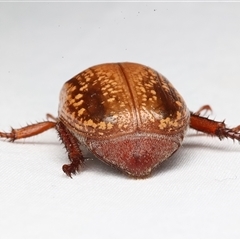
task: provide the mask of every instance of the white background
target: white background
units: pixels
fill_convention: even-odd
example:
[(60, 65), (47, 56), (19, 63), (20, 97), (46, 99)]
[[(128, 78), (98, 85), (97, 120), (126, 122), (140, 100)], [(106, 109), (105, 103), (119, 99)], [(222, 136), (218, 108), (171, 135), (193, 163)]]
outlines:
[[(226, 119), (226, 123), (233, 127), (240, 124), (240, 3), (0, 3), (0, 107), (1, 111), (0, 129), (6, 131), (13, 127), (19, 127), (29, 123), (43, 120), (47, 111), (57, 116), (59, 93), (64, 82), (86, 68), (99, 63), (107, 62), (130, 61), (142, 63), (156, 69), (168, 78), (183, 96), (189, 108), (195, 112), (202, 104), (210, 104), (214, 111), (212, 117), (218, 120)], [(189, 131), (181, 148), (177, 153), (155, 170), (151, 177), (143, 180), (133, 180), (96, 160), (87, 161), (84, 170), (71, 179), (62, 174), (61, 166), (68, 162), (67, 155), (57, 136), (55, 129), (40, 135), (11, 144), (6, 141), (0, 141), (0, 237), (25, 238), (77, 238), (87, 237), (111, 238), (196, 237), (203, 238), (240, 237), (240, 145), (229, 140), (222, 141)]]

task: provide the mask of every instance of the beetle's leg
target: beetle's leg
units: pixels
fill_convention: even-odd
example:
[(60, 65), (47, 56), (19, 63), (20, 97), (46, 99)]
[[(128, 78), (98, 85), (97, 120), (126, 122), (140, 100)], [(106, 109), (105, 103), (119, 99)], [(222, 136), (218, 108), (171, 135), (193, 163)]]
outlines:
[(55, 127), (56, 125), (56, 123), (51, 121), (43, 121), (45, 122), (41, 122), (34, 124), (28, 125), (28, 126), (17, 129), (14, 129), (12, 128), (11, 132), (6, 133), (4, 132), (0, 132), (0, 138), (4, 138), (8, 139), (12, 142), (13, 142), (18, 139), (31, 137), (32, 136), (37, 135), (43, 132)]
[(190, 121), (190, 127), (198, 131), (208, 134), (212, 136), (216, 136), (221, 140), (225, 138), (231, 138), (231, 139), (240, 141), (240, 125), (234, 128), (228, 128), (224, 122), (225, 121), (221, 122), (215, 121), (191, 112)]
[(51, 114), (47, 113), (46, 116), (47, 120), (51, 119), (52, 120), (55, 122), (57, 122), (58, 119)]
[(71, 174), (75, 174), (79, 169), (83, 163), (84, 162), (84, 158), (81, 150), (78, 144), (78, 141), (74, 135), (70, 132), (69, 131), (61, 121), (59, 121), (56, 126), (56, 128), (62, 141), (63, 142), (68, 153), (68, 156), (71, 163), (70, 164), (66, 164), (62, 166), (63, 171), (70, 177), (71, 177)]
[[(198, 111), (193, 114), (197, 115), (201, 115), (202, 114), (203, 115), (207, 115), (205, 114), (209, 111), (212, 112), (212, 109), (210, 105), (203, 105)], [(201, 113), (204, 111), (205, 111), (204, 114)]]

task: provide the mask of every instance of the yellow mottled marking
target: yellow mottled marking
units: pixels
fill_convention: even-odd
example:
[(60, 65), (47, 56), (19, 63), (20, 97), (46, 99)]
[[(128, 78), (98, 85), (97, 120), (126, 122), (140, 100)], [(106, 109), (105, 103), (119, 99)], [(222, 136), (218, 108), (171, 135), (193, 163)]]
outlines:
[(75, 101), (74, 97), (73, 99), (72, 97), (69, 101), (69, 104), (72, 105)]
[(113, 124), (111, 123), (107, 123), (107, 129), (112, 129), (113, 128)]
[(91, 81), (92, 78), (90, 77), (86, 77), (85, 80), (87, 82)]
[(112, 90), (111, 92), (112, 94), (122, 92), (119, 90)]
[(72, 92), (76, 89), (76, 86), (72, 86), (70, 89), (71, 93)]
[(72, 112), (71, 115), (72, 118), (75, 118), (76, 114), (76, 112)]
[(81, 116), (82, 114), (85, 110), (86, 109), (82, 108), (78, 111), (78, 115)]
[(146, 91), (144, 87), (140, 87), (140, 90), (144, 93), (146, 93)]
[(181, 107), (182, 107), (182, 103), (180, 101), (176, 101), (176, 104)]
[(154, 90), (149, 91), (154, 95), (156, 95), (156, 91)]
[(88, 87), (88, 85), (86, 84), (78, 90), (83, 91), (87, 89)]
[(86, 119), (83, 123), (85, 126), (89, 126), (95, 128), (97, 127), (97, 124), (92, 121), (94, 120), (90, 119), (88, 120), (86, 122)]
[(107, 99), (108, 102), (112, 102), (116, 99), (112, 98)]
[(75, 98), (76, 99), (78, 100), (79, 99), (83, 97), (83, 94), (80, 94), (80, 93), (76, 95)]
[(106, 123), (105, 122), (101, 122), (98, 124), (98, 128), (101, 129), (105, 130), (106, 128)]
[(177, 113), (176, 119), (172, 119), (168, 117), (164, 119), (161, 119), (160, 121), (159, 128), (162, 129), (169, 128), (169, 130), (171, 130), (173, 126), (175, 128), (182, 125), (181, 124), (180, 122), (179, 124), (179, 120), (181, 120), (182, 116), (181, 112), (177, 111), (176, 115)]
[(169, 87), (166, 85), (162, 85), (163, 88), (167, 91), (169, 91)]

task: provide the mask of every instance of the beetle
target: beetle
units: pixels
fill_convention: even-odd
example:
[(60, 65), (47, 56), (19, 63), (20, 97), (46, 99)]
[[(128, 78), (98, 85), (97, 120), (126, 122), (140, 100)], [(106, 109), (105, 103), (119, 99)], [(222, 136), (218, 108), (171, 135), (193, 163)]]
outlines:
[(70, 164), (63, 165), (62, 169), (70, 177), (82, 168), (84, 161), (82, 149), (86, 148), (102, 161), (136, 178), (142, 178), (148, 176), (152, 170), (178, 150), (189, 127), (201, 132), (218, 137), (221, 141), (224, 137), (240, 141), (240, 126), (233, 128), (226, 127), (225, 123), (216, 121), (203, 116), (201, 112), (211, 110), (210, 105), (205, 105), (196, 112), (190, 111), (180, 94), (166, 78), (155, 70), (142, 64), (127, 62), (120, 63), (106, 63), (93, 66), (79, 73), (64, 84), (60, 93), (60, 99), (57, 118), (47, 114), (48, 119), (19, 129), (13, 129), (9, 133), (0, 132), (0, 137), (12, 141), (37, 135), (52, 128), (56, 129), (67, 151)]

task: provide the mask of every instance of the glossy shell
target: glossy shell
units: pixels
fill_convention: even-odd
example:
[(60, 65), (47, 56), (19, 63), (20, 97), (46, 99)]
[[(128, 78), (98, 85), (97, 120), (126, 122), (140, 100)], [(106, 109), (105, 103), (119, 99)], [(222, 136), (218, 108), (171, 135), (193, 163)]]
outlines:
[(140, 64), (128, 63), (113, 63), (103, 64), (91, 67), (80, 73), (65, 83), (60, 94), (59, 114), (59, 118), (68, 129), (79, 139), (79, 143), (85, 145), (98, 157), (105, 162), (114, 166), (134, 176), (140, 177), (149, 174), (154, 167), (167, 158), (180, 146), (186, 129), (189, 123), (189, 112), (183, 99), (167, 79), (156, 71), (146, 66)]

